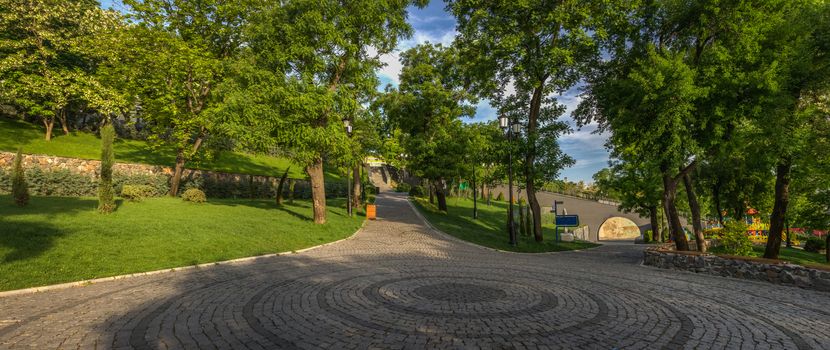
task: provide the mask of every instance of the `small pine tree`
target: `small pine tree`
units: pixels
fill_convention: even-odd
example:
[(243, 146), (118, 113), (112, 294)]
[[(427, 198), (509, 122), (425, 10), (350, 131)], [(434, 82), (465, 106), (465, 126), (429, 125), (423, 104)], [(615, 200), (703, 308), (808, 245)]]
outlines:
[(102, 143), (101, 164), (99, 186), (98, 194), (99, 200), (99, 204), (98, 208), (101, 213), (110, 213), (115, 210), (114, 192), (112, 182), (112, 169), (115, 162), (113, 148), (113, 144), (115, 131), (111, 124), (107, 124), (101, 128), (101, 139)]
[(30, 197), (28, 188), (28, 184), (25, 178), (25, 172), (22, 163), (23, 158), (22, 149), (19, 149), (15, 158), (12, 179), (12, 192), (15, 203), (19, 206), (25, 206), (28, 204)]

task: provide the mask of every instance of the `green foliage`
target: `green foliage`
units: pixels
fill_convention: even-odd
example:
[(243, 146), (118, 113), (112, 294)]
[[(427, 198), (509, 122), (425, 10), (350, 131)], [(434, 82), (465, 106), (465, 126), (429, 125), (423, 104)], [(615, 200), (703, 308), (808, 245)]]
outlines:
[(498, 201), (503, 201), (505, 200), (503, 192), (499, 192), (495, 200)]
[(150, 197), (156, 196), (156, 190), (152, 186), (148, 185), (128, 185), (124, 184), (121, 189), (121, 197), (129, 200), (133, 202), (139, 202), (144, 199)]
[(653, 231), (649, 229), (650, 230), (646, 230), (643, 234), (643, 239), (644, 243), (648, 243), (652, 241), (653, 239)]
[(409, 193), (412, 188), (412, 186), (410, 184), (403, 182), (396, 184), (395, 191), (398, 192), (404, 192)]
[(113, 185), (113, 167), (115, 163), (113, 144), (115, 136), (115, 130), (110, 122), (101, 129), (101, 143), (102, 147), (100, 175), (99, 183), (98, 196), (99, 201), (98, 210), (102, 213), (110, 213), (115, 210), (114, 192)]
[(189, 188), (183, 192), (181, 196), (182, 200), (195, 203), (205, 203), (207, 200), (204, 192), (196, 188)]
[(410, 190), (408, 192), (409, 196), (416, 197), (421, 197), (425, 195), (426, 194), (426, 190), (424, 186), (419, 185), (417, 186), (411, 186)]
[(0, 0), (0, 88), (3, 92), (3, 98), (28, 115), (40, 118), (47, 127), (47, 139), (56, 119), (67, 128), (68, 108), (90, 108), (103, 113), (112, 113), (120, 110), (125, 102), (120, 93), (103, 82), (96, 69), (111, 60), (114, 56), (108, 41), (112, 34), (122, 26), (118, 12), (102, 10), (96, 1), (60, 1), (38, 0), (28, 1)]
[(738, 221), (730, 221), (725, 223), (725, 227), (721, 231), (721, 235), (719, 239), (719, 245), (724, 253), (734, 255), (747, 256), (751, 254), (753, 248), (750, 240), (746, 233), (747, 231), (747, 225)]
[(470, 129), (463, 125), (459, 118), (473, 116), (475, 112), (475, 97), (465, 90), (463, 80), (457, 73), (458, 53), (454, 49), (432, 44), (423, 44), (410, 49), (400, 55), (403, 66), (400, 77), (401, 81), (397, 88), (388, 87), (381, 102), (391, 128), (398, 130), (399, 143), (405, 151), (407, 168), (412, 170), (415, 175), (435, 182), (454, 178), (458, 175), (468, 173), (468, 160), (464, 157), (469, 151), (471, 136)]
[(817, 253), (822, 249), (826, 249), (826, 243), (824, 239), (818, 237), (810, 236), (806, 241), (804, 246), (804, 250), (808, 252)]
[(26, 206), (29, 201), (29, 189), (24, 169), (22, 164), (23, 158), (22, 150), (18, 150), (14, 160), (12, 179), (11, 183), (12, 189), (12, 194), (15, 203), (19, 206)]

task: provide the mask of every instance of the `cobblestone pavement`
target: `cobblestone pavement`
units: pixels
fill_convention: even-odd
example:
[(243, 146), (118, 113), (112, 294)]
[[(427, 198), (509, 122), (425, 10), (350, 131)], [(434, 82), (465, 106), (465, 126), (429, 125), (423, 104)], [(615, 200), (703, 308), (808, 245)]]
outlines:
[(563, 348), (612, 349), (617, 348), (714, 349), (830, 349), (830, 294), (752, 282), (640, 267), (641, 247), (613, 243), (588, 251), (533, 255), (498, 252), (473, 246), (429, 230), (402, 196), (385, 193), (378, 198), (380, 220), (371, 222), (351, 239), (303, 253), (258, 259), (252, 262), (138, 277), (55, 291), (0, 298), (0, 348), (104, 348), (219, 349), (328, 348), (337, 349), (376, 348)]

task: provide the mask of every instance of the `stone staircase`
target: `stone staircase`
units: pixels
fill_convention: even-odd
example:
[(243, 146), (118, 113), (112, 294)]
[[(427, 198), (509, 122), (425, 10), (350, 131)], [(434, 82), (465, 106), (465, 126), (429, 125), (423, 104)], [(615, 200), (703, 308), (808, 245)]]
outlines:
[(379, 192), (387, 192), (393, 190), (393, 182), (384, 166), (379, 166), (377, 167), (370, 167), (369, 175), (369, 179), (371, 183), (379, 189)]

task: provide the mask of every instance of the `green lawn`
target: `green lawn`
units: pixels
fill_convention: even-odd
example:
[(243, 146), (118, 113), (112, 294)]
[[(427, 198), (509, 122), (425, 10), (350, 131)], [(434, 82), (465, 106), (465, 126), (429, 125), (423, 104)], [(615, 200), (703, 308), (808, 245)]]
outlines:
[(328, 224), (315, 226), (310, 218), (312, 214), (310, 202), (300, 201), (280, 207), (267, 200), (226, 200), (210, 199), (206, 204), (194, 204), (175, 198), (154, 198), (138, 203), (120, 201), (116, 212), (107, 216), (96, 213), (97, 200), (91, 198), (34, 197), (25, 209), (13, 205), (10, 196), (0, 196), (0, 291), (205, 263), (270, 253), (296, 250), (348, 237), (361, 226), (364, 216), (347, 217), (343, 200), (328, 200)]
[[(779, 259), (788, 261), (800, 265), (819, 264), (830, 265), (823, 254), (808, 252), (801, 249), (782, 247), (779, 254)], [(760, 258), (763, 257), (765, 247), (761, 246), (754, 246), (751, 256)], [(721, 247), (713, 247), (710, 252), (717, 254), (722, 253)]]
[(550, 225), (543, 225), (543, 234), (546, 240), (542, 243), (536, 243), (532, 237), (518, 236), (518, 245), (514, 247), (510, 246), (506, 226), (507, 203), (494, 201), (490, 207), (483, 200), (478, 204), (479, 220), (473, 220), (472, 215), (473, 200), (469, 199), (448, 198), (448, 213), (443, 213), (439, 211), (425, 199), (416, 198), (415, 203), (421, 212), (432, 224), (442, 231), (458, 238), (480, 245), (507, 251), (526, 252), (545, 252), (583, 249), (598, 246), (598, 244), (586, 242), (554, 242), (554, 228)]
[[(49, 155), (85, 159), (100, 159), (101, 146), (99, 138), (93, 134), (82, 132), (72, 132), (67, 136), (57, 127), (51, 142), (44, 139), (44, 127), (23, 121), (0, 117), (0, 151), (16, 152), (18, 148), (23, 148), (24, 153)], [(187, 167), (192, 168), (232, 173), (274, 176), (281, 176), (287, 167), (291, 166), (289, 177), (296, 178), (306, 178), (303, 168), (284, 158), (233, 152), (221, 152), (214, 160), (188, 163)], [(175, 151), (171, 148), (152, 149), (146, 142), (137, 140), (117, 139), (114, 147), (117, 162), (172, 166), (175, 160)], [(339, 178), (338, 174), (328, 173), (327, 179)]]

